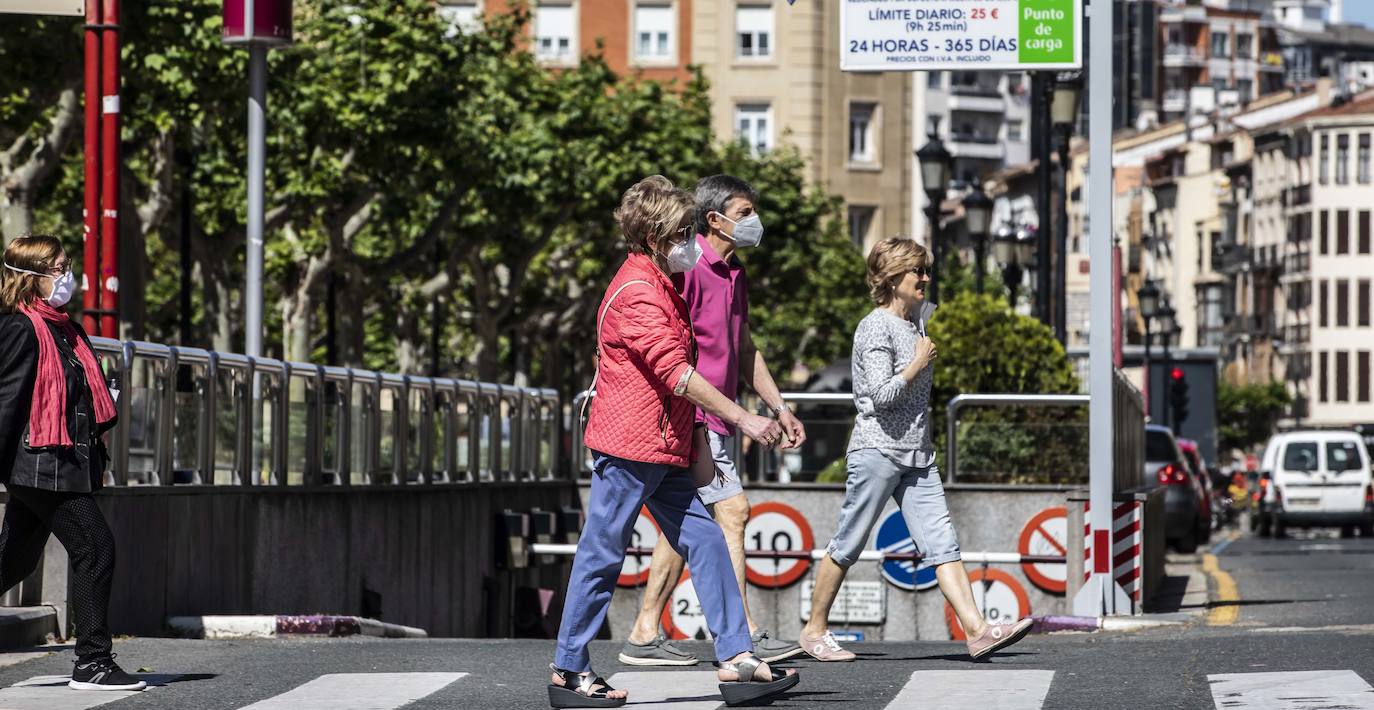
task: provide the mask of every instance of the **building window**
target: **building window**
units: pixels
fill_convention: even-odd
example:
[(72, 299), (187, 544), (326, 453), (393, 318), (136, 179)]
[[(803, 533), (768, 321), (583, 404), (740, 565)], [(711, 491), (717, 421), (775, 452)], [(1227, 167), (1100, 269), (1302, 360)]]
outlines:
[(535, 12), (535, 45), (536, 55), (540, 60), (562, 62), (569, 61), (573, 55), (573, 42), (575, 34), (575, 25), (574, 8), (570, 5), (540, 5)]
[(1328, 389), (1328, 379), (1329, 353), (1324, 351), (1319, 353), (1318, 358), (1318, 384), (1317, 382), (1319, 402), (1325, 403), (1329, 400)]
[(1329, 282), (1325, 279), (1318, 281), (1318, 325), (1323, 328), (1328, 327), (1329, 321)]
[(1319, 214), (1319, 230), (1318, 253), (1324, 256), (1329, 253), (1329, 211), (1323, 209)]
[(1007, 74), (1007, 93), (1010, 95), (1021, 95), (1025, 93), (1024, 76), (1020, 71)]
[(743, 58), (767, 58), (772, 56), (773, 11), (771, 6), (741, 6), (736, 9), (737, 48), (737, 56)]
[(871, 163), (875, 161), (876, 150), (874, 144), (876, 136), (875, 130), (876, 103), (850, 103), (849, 134), (849, 158), (852, 163)]
[(1340, 255), (1348, 254), (1350, 245), (1349, 240), (1350, 234), (1349, 230), (1350, 214), (1349, 210), (1337, 210), (1335, 214), (1336, 224), (1336, 231), (1335, 254)]
[(1357, 326), (1362, 327), (1369, 327), (1371, 324), (1371, 281), (1368, 279), (1362, 279), (1357, 282), (1356, 296)]
[(1239, 100), (1241, 104), (1249, 104), (1253, 99), (1253, 81), (1249, 79), (1241, 79), (1237, 81), (1237, 88), (1239, 96)]
[(1211, 56), (1215, 58), (1229, 58), (1229, 41), (1230, 37), (1229, 33), (1221, 32), (1215, 32), (1211, 34)]
[(481, 30), (482, 25), (479, 19), (480, 5), (478, 0), (445, 0), (437, 8), (438, 15), (448, 24), (447, 37), (453, 37), (460, 33), (468, 33)]
[(1336, 314), (1335, 323), (1336, 327), (1349, 327), (1349, 281), (1345, 279), (1340, 279), (1335, 282), (1335, 288)]
[(636, 58), (642, 60), (667, 60), (671, 58), (673, 50), (674, 20), (673, 6), (666, 4), (654, 4), (640, 3), (634, 7), (634, 45)]
[(929, 88), (942, 88), (943, 73), (940, 71), (929, 71), (927, 74), (927, 84)]
[(1361, 184), (1370, 184), (1372, 180), (1371, 171), (1371, 134), (1365, 133), (1359, 135), (1358, 153), (1357, 160), (1357, 182)]
[(736, 133), (737, 139), (749, 148), (751, 152), (757, 155), (768, 152), (773, 146), (771, 112), (771, 106), (764, 104), (741, 104), (736, 107), (735, 117)]
[(1357, 354), (1357, 400), (1362, 403), (1367, 403), (1371, 401), (1371, 380), (1370, 376), (1371, 360), (1371, 351), (1359, 351)]
[(1318, 180), (1320, 184), (1327, 184), (1328, 180), (1329, 150), (1329, 134), (1323, 133), (1320, 137), (1320, 144), (1318, 174)]
[(865, 206), (851, 205), (848, 209), (848, 222), (851, 239), (856, 246), (862, 249), (866, 243), (877, 208), (872, 206)]
[(1362, 210), (1358, 212), (1358, 252), (1362, 255), (1369, 255), (1371, 252), (1371, 210)]
[(1250, 59), (1254, 57), (1253, 48), (1254, 38), (1252, 34), (1246, 33), (1238, 33), (1236, 36), (1236, 54), (1239, 59)]
[(1338, 402), (1350, 402), (1349, 383), (1349, 351), (1337, 351), (1335, 354), (1335, 400)]
[(1009, 120), (1007, 124), (1007, 140), (1010, 142), (1019, 142), (1024, 140), (1023, 134), (1024, 128), (1024, 123), (1020, 120)]
[(1339, 185), (1344, 185), (1349, 183), (1349, 135), (1343, 134), (1337, 137), (1337, 146), (1335, 172), (1335, 183)]

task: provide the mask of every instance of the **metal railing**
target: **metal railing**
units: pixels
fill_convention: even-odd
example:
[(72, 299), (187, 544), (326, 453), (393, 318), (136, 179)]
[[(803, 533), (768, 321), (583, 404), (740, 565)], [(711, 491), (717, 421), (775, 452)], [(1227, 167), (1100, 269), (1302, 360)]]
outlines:
[(107, 439), (113, 464), (106, 480), (109, 485), (255, 485), (278, 486), (422, 484), (553, 479), (557, 476), (562, 414), (557, 391), (447, 378), (434, 378), (301, 363), (150, 343), (91, 338), (98, 358), (118, 389), (119, 422)]

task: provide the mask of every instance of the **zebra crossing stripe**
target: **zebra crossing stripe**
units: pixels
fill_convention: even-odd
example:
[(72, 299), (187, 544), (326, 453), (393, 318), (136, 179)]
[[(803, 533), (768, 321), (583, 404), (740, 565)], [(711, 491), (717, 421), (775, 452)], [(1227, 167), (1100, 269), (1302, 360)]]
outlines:
[(466, 673), (342, 673), (322, 675), (285, 693), (246, 706), (240, 710), (393, 710), (434, 693), (467, 675)]
[(1214, 706), (1219, 710), (1258, 708), (1277, 710), (1306, 710), (1314, 708), (1341, 708), (1345, 710), (1374, 710), (1374, 689), (1352, 670), (1331, 670), (1327, 671), (1242, 673), (1208, 675)]
[(999, 710), (1040, 710), (1049, 691), (1055, 671), (1035, 670), (990, 670), (986, 671), (915, 671), (895, 698), (885, 707), (889, 710), (907, 710), (914, 707), (923, 710), (965, 710), (972, 707), (993, 707)]
[[(0, 690), (0, 707), (4, 710), (85, 710), (137, 695), (147, 691), (78, 691), (68, 688), (67, 684), (71, 679), (69, 675), (49, 675), (33, 677)], [(137, 678), (146, 681), (151, 689), (178, 679), (180, 675), (166, 675), (135, 674)]]
[(652, 710), (713, 710), (723, 706), (723, 700), (719, 693), (716, 671), (660, 671), (656, 672), (623, 672), (614, 674), (608, 681), (615, 688), (628, 691), (630, 705), (652, 704)]

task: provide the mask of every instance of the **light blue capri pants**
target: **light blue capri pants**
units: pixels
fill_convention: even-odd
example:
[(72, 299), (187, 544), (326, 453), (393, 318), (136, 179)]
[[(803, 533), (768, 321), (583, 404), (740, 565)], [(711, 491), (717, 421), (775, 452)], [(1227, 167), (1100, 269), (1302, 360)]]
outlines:
[(960, 550), (948, 509), (938, 467), (917, 468), (900, 465), (873, 448), (863, 448), (848, 454), (846, 492), (835, 534), (826, 550), (833, 561), (846, 569), (856, 562), (889, 495), (895, 501), (900, 510), (925, 565), (934, 566), (961, 559)]

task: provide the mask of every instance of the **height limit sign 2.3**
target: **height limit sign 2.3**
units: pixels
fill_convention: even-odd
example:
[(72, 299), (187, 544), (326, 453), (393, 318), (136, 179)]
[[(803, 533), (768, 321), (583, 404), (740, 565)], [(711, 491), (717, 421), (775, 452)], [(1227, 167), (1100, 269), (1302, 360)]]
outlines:
[(1074, 69), (1082, 66), (1082, 0), (841, 0), (841, 69), (848, 71), (1001, 70)]

